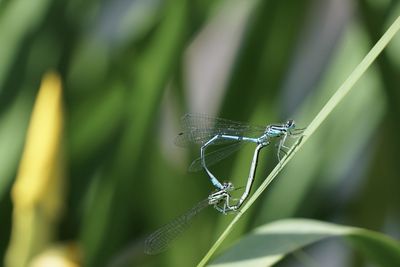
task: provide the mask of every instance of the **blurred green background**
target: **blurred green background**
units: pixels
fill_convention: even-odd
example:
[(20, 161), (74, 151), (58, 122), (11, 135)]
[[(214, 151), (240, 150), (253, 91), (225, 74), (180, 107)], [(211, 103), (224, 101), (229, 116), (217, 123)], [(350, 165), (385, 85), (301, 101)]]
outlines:
[[(400, 1), (359, 0), (299, 1), (224, 0), (106, 0), (100, 1), (2, 0), (0, 7), (0, 258), (5, 261), (13, 227), (11, 190), (17, 174), (32, 110), (43, 75), (50, 70), (58, 71), (63, 85), (64, 125), (62, 153), (64, 162), (63, 211), (56, 221), (52, 240), (40, 246), (28, 259), (55, 247), (71, 244), (79, 255), (73, 266), (193, 266), (199, 261), (233, 216), (222, 216), (212, 209), (206, 210), (168, 251), (156, 256), (143, 255), (143, 241), (148, 234), (182, 213), (209, 194), (212, 188), (205, 173), (187, 173), (187, 166), (199, 153), (198, 148), (182, 149), (174, 145), (174, 137), (180, 132), (179, 119), (186, 112), (203, 113), (260, 125), (294, 119), (300, 127), (305, 127), (393, 21), (400, 13)], [(373, 229), (400, 239), (400, 181), (398, 172), (400, 97), (400, 36), (397, 36), (352, 91), (278, 177), (264, 195), (244, 217), (226, 242), (226, 246), (256, 226), (282, 218), (303, 217)], [(322, 266), (365, 266), (363, 259), (339, 242), (333, 241), (312, 246), (304, 252)], [(249, 147), (213, 168), (222, 180), (232, 180), (236, 186), (245, 185), (253, 147)], [(274, 148), (263, 149), (256, 185), (262, 181), (277, 162)], [(299, 262), (295, 259), (282, 262), (281, 266), (299, 266)]]

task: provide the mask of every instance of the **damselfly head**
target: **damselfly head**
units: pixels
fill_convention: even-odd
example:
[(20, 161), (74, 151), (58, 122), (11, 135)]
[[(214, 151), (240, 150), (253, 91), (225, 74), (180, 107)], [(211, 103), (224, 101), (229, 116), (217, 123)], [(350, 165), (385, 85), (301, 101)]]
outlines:
[(285, 125), (288, 130), (291, 130), (295, 128), (296, 127), (295, 125), (295, 121), (293, 120), (288, 120)]
[(227, 192), (227, 191), (231, 191), (234, 190), (234, 186), (233, 183), (229, 182), (224, 182), (223, 185), (224, 190)]

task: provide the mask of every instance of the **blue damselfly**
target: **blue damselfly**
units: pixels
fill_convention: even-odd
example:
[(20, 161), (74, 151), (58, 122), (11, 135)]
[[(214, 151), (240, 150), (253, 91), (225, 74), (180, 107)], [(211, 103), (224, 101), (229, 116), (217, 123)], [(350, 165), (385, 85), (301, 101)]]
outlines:
[[(176, 140), (176, 145), (185, 146), (190, 143), (198, 144), (201, 146), (199, 158), (193, 161), (189, 168), (190, 171), (196, 171), (204, 169), (208, 175), (212, 183), (217, 189), (222, 190), (223, 185), (208, 168), (210, 166), (225, 158), (242, 147), (246, 143), (256, 143), (258, 148), (257, 155), (260, 149), (270, 144), (273, 139), (279, 140), (277, 152), (278, 159), (280, 162), (280, 152), (286, 153), (284, 149), (290, 149), (284, 144), (288, 136), (297, 136), (302, 134), (305, 129), (295, 129), (296, 126), (294, 120), (289, 120), (285, 123), (281, 124), (272, 124), (265, 126), (254, 126), (244, 123), (210, 116), (202, 114), (186, 114), (181, 119), (183, 132), (179, 134)], [(223, 145), (223, 147), (209, 153), (206, 153), (206, 148), (212, 145)], [(250, 176), (254, 175), (251, 171)]]

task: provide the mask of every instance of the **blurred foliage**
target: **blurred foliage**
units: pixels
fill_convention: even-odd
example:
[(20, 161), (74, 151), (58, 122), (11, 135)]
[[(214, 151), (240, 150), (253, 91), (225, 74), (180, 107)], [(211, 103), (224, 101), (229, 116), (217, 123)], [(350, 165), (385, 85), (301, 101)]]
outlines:
[[(151, 232), (208, 195), (212, 188), (205, 173), (187, 173), (186, 168), (198, 154), (198, 148), (186, 151), (174, 147), (173, 140), (179, 129), (179, 117), (186, 112), (200, 112), (261, 125), (293, 118), (301, 126), (306, 126), (400, 12), (400, 2), (392, 0), (326, 1), (193, 0), (133, 0), (95, 1), (5, 0), (0, 2), (0, 201), (0, 258), (8, 266), (39, 266), (54, 257), (64, 266), (192, 266), (198, 262), (233, 216), (221, 216), (211, 209), (200, 214), (189, 230), (165, 253), (151, 257), (143, 254), (143, 239)], [(305, 217), (375, 230), (400, 239), (399, 181), (397, 168), (399, 100), (400, 36), (396, 36), (374, 65), (275, 181), (261, 200), (248, 211), (225, 244), (227, 246), (253, 228), (281, 218)], [(238, 186), (245, 184), (252, 153), (250, 146), (213, 169), (224, 180), (231, 180)], [(349, 266), (365, 266), (365, 259), (337, 244), (333, 253), (322, 253), (330, 246), (318, 243), (303, 251), (317, 262), (343, 263)], [(256, 182), (256, 187), (277, 162), (273, 147), (263, 151)], [(53, 69), (61, 84), (50, 86), (50, 91), (62, 90), (59, 102), (42, 98), (46, 74)], [(30, 220), (19, 220), (19, 202), (35, 194), (44, 198), (36, 198), (29, 211)], [(21, 179), (27, 182), (22, 196), (13, 192)], [(49, 148), (57, 135), (61, 144)], [(37, 120), (37, 107), (46, 110)], [(26, 166), (37, 166), (31, 170), (20, 174)], [(35, 153), (26, 159), (33, 143)], [(40, 129), (33, 138), (32, 127)], [(49, 212), (43, 207), (52, 207), (57, 211)], [(290, 260), (280, 264), (291, 267)], [(55, 115), (62, 127), (52, 120)]]
[(288, 254), (293, 253), (297, 257), (302, 265), (309, 266), (319, 265), (296, 251), (305, 246), (328, 238), (337, 237), (344, 237), (347, 239), (368, 258), (380, 266), (396, 266), (400, 261), (400, 247), (399, 243), (392, 240), (381, 234), (371, 231), (354, 227), (348, 227), (339, 225), (324, 223), (318, 221), (302, 219), (287, 219), (278, 221), (256, 228), (253, 233), (246, 236), (220, 257), (215, 260), (210, 266), (272, 266)]

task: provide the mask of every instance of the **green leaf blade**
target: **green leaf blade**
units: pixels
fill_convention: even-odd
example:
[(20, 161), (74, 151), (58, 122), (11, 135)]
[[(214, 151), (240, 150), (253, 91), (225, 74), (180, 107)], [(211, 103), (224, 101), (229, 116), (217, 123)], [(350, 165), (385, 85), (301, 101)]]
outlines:
[(400, 243), (382, 234), (368, 230), (305, 219), (288, 219), (278, 221), (264, 225), (258, 228), (252, 233), (242, 239), (213, 262), (210, 266), (271, 266), (289, 254), (308, 245), (333, 237), (343, 237), (349, 239), (354, 248), (362, 252), (373, 261), (383, 266), (396, 266), (400, 265)]

